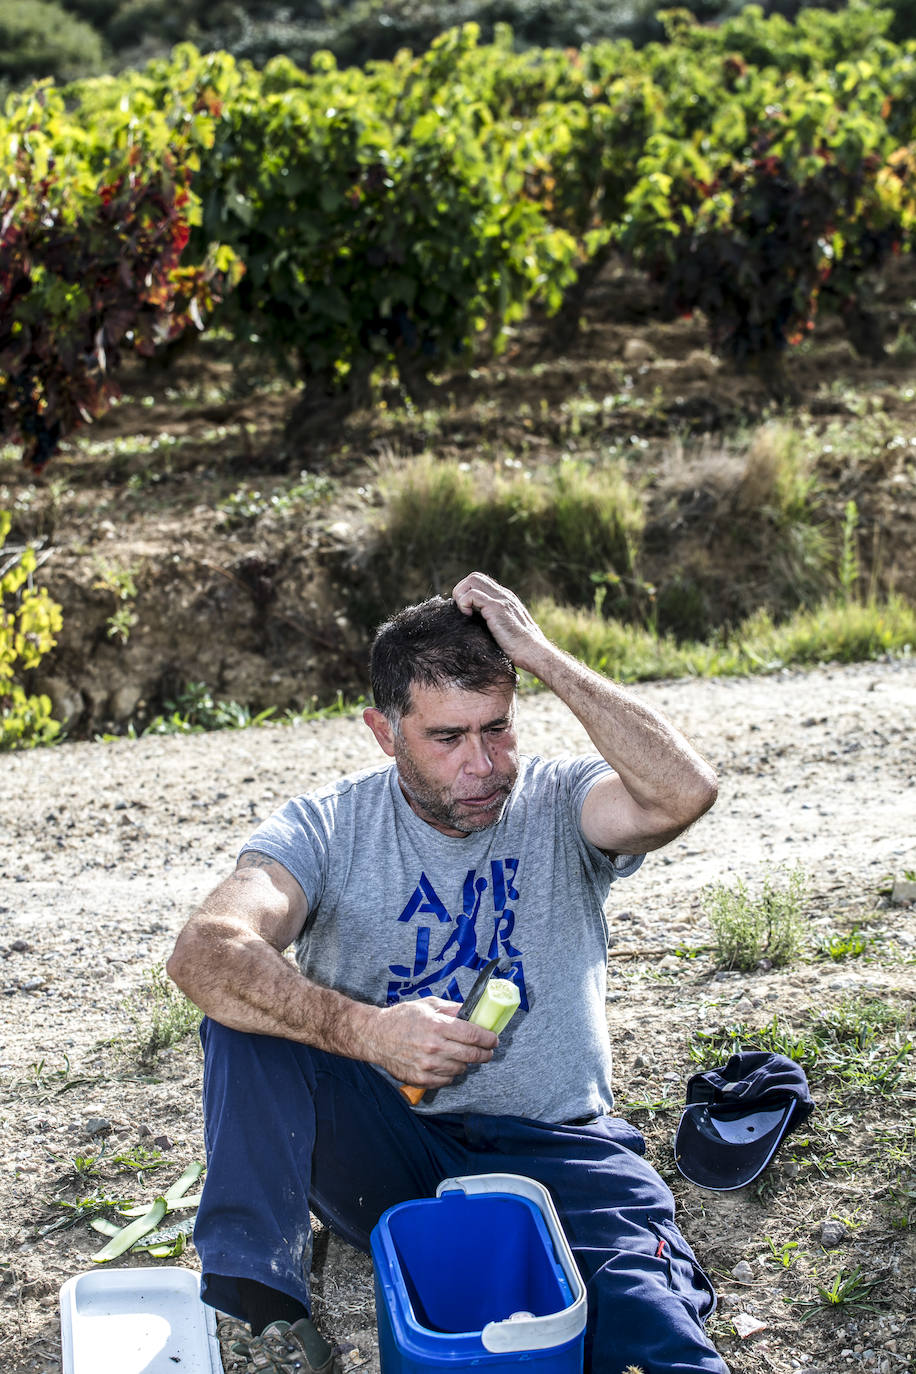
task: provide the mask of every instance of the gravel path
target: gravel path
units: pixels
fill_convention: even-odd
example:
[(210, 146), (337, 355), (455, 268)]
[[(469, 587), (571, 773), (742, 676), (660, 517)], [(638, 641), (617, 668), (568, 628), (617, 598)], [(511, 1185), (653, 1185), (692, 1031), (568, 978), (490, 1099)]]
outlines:
[[(109, 1118), (114, 1139), (136, 1140), (140, 1119), (171, 1137), (177, 1171), (201, 1148), (196, 1093), (199, 1068), (193, 1056), (143, 1088), (139, 1106), (121, 1086), (120, 1112), (100, 1074), (100, 1044), (130, 1024), (123, 1000), (136, 994), (151, 966), (165, 957), (189, 909), (233, 866), (236, 850), (260, 819), (293, 793), (377, 759), (377, 747), (359, 717), (199, 736), (75, 744), (6, 756), (2, 763), (0, 891), (0, 1080), (7, 1088), (0, 1111), (4, 1158), (0, 1197), (0, 1355), (2, 1374), (60, 1371), (55, 1309), (59, 1282), (85, 1266), (92, 1241), (34, 1240), (35, 1209), (51, 1190), (62, 1157), (73, 1155), (95, 1110)], [(627, 912), (619, 912), (622, 950), (702, 940), (697, 897), (705, 883), (739, 877), (752, 884), (777, 866), (801, 863), (820, 893), (874, 901), (887, 878), (916, 867), (916, 664), (908, 660), (739, 680), (688, 681), (646, 685), (638, 692), (683, 728), (720, 771), (721, 789), (717, 806), (680, 840), (651, 859), (626, 889)], [(525, 751), (552, 754), (589, 748), (585, 734), (558, 700), (541, 693), (522, 699), (520, 735)], [(325, 1276), (325, 1300), (364, 1324), (371, 1306), (365, 1265), (336, 1274), (333, 1252)], [(65, 1062), (93, 1081), (48, 1103), (22, 1087), (30, 1066)], [(612, 1036), (630, 1024), (611, 998)], [(759, 1368), (791, 1369), (776, 1351)], [(913, 922), (900, 921), (900, 939), (916, 943)], [(802, 978), (798, 996), (813, 995)]]

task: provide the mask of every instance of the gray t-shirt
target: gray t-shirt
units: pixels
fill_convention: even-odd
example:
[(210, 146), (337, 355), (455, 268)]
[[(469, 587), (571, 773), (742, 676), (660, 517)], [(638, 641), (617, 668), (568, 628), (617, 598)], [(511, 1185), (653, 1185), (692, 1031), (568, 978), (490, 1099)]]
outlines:
[(393, 763), (361, 772), (287, 803), (258, 829), (243, 847), (275, 858), (297, 879), (309, 904), (309, 917), (296, 945), (297, 962), (306, 977), (356, 999), (381, 1006), (424, 995), (462, 1001), (484, 961), (495, 956), (508, 956), (521, 993), (521, 1007), (504, 1032), (493, 1061), (473, 1067), (447, 1087), (426, 1094), (417, 1110), (427, 1112), (481, 1112), (560, 1122), (612, 1111), (611, 1054), (605, 1014), (607, 934), (604, 906), (612, 881), (635, 872), (643, 856), (609, 857), (584, 840), (578, 820), (589, 788), (612, 771), (600, 757), (588, 756), (550, 760), (525, 758), (502, 817), (496, 825), (463, 838), (447, 836), (417, 816), (401, 793)]

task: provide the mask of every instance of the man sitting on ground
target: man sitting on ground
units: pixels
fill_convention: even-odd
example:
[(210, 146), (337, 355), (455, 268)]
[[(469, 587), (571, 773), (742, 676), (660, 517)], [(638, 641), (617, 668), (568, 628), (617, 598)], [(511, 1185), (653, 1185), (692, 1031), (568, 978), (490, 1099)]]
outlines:
[[(248, 839), (234, 872), (207, 898), (180, 935), (167, 970), (203, 1013), (205, 1123), (208, 1169), (194, 1237), (203, 1268), (203, 1300), (251, 1324), (248, 1354), (257, 1369), (331, 1371), (341, 1362), (310, 1319), (311, 1213), (363, 1251), (382, 1212), (404, 1200), (432, 1195), (443, 1178), (496, 1171), (533, 1176), (549, 1189), (588, 1289), (585, 1370), (619, 1374), (632, 1362), (649, 1374), (728, 1374), (702, 1328), (715, 1294), (674, 1222), (673, 1196), (645, 1159), (641, 1134), (613, 1113), (610, 1047), (606, 1020), (607, 930), (604, 907), (612, 883), (635, 872), (645, 853), (670, 842), (714, 803), (714, 771), (665, 718), (550, 643), (515, 593), (473, 572), (452, 593), (403, 610), (378, 631), (370, 658), (374, 705), (363, 716), (389, 761), (289, 801)], [(519, 756), (516, 737), (517, 668), (533, 674), (568, 706), (589, 733), (596, 753), (550, 761)], [(502, 1037), (455, 1016), (480, 967), (499, 955), (520, 989), (522, 1010)], [(426, 1089), (414, 1107), (398, 1089), (403, 1083)], [(282, 956), (294, 943), (298, 968)]]

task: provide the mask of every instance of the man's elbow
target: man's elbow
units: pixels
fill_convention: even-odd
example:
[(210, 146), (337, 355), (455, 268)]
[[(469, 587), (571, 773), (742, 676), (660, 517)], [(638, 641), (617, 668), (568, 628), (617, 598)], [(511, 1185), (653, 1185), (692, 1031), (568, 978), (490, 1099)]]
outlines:
[(194, 984), (193, 971), (196, 963), (191, 948), (193, 941), (188, 931), (184, 930), (179, 936), (172, 952), (165, 964), (166, 974), (184, 995), (194, 1000)]
[(685, 827), (693, 823), (709, 810), (717, 800), (718, 792), (718, 778), (714, 769), (704, 762), (703, 766), (696, 768), (689, 791), (689, 796), (685, 798)]

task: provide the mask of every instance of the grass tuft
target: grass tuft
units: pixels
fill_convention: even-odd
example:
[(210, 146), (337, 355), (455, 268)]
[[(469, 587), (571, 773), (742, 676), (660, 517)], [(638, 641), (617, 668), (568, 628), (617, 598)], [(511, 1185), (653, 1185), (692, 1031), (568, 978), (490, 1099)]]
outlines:
[(811, 666), (827, 662), (853, 663), (877, 659), (889, 654), (909, 653), (916, 644), (916, 608), (896, 594), (883, 601), (872, 599), (862, 602), (830, 597), (812, 608), (800, 610), (777, 624), (765, 609), (757, 612), (733, 630), (706, 642), (677, 642), (673, 637), (545, 600), (535, 603), (531, 609), (548, 637), (593, 668), (623, 683), (689, 676), (736, 676), (772, 672), (788, 666)]
[(694, 1033), (689, 1048), (691, 1060), (705, 1070), (746, 1049), (784, 1055), (799, 1064), (807, 1073), (884, 1093), (897, 1090), (901, 1084), (913, 1082), (916, 1045), (910, 1035), (912, 1016), (906, 1010), (874, 997), (847, 999), (835, 1008), (811, 1013), (803, 1027), (788, 1026), (776, 1015), (763, 1027), (753, 1027), (743, 1023)]
[(789, 875), (785, 887), (779, 888), (767, 877), (759, 895), (752, 898), (743, 881), (739, 879), (732, 888), (720, 883), (712, 885), (703, 891), (703, 907), (713, 929), (717, 968), (753, 971), (764, 959), (770, 967), (781, 967), (792, 963), (805, 947), (807, 930), (804, 911), (805, 877), (797, 866)]
[(377, 560), (382, 598), (396, 603), (401, 596), (404, 568), (414, 570), (428, 587), (446, 591), (471, 567), (486, 571), (527, 598), (548, 591), (573, 604), (588, 605), (594, 601), (596, 576), (609, 590), (608, 605), (624, 605), (638, 585), (633, 568), (644, 521), (642, 503), (619, 463), (587, 464), (569, 459), (544, 469), (440, 461), (426, 453), (381, 476), (379, 487), (384, 503)]
[(132, 1029), (127, 1038), (127, 1048), (132, 1057), (142, 1066), (152, 1066), (164, 1050), (196, 1034), (201, 1020), (201, 1012), (169, 979), (161, 963), (152, 967), (143, 986), (125, 1005), (132, 1023)]

